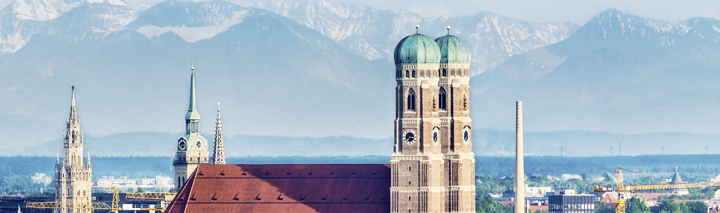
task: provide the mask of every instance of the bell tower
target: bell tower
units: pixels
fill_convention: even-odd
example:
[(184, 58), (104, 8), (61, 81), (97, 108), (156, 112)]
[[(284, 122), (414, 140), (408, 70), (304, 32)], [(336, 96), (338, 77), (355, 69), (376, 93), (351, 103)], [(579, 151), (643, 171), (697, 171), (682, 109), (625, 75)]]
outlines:
[(402, 39), (397, 45), (394, 52), (396, 79), (396, 111), (394, 145), (394, 151), (391, 157), (391, 212), (475, 212), (475, 163), (471, 139), (471, 121), (469, 115), (469, 82), (470, 50), (461, 39), (449, 34), (449, 26), (447, 35), (434, 40), (417, 32)]
[(475, 156), (472, 150), (472, 122), (469, 115), (470, 79), (469, 71), (471, 59), (471, 53), (469, 47), (459, 38), (450, 34), (450, 26), (447, 35), (434, 39), (440, 48), (441, 56), (439, 69), (440, 73), (439, 83), (441, 99), (439, 116), (441, 121), (440, 129), (443, 136), (442, 143), (442, 152), (444, 156), (446, 212), (475, 212)]
[(177, 142), (177, 147), (175, 159), (173, 161), (175, 176), (174, 180), (175, 182), (176, 191), (180, 191), (188, 178), (200, 164), (208, 164), (209, 160), (208, 142), (199, 132), (199, 128), (200, 116), (197, 110), (196, 104), (195, 89), (194, 66), (191, 66), (190, 96), (189, 107), (185, 117), (186, 129), (186, 133)]
[(440, 58), (440, 50), (436, 42), (426, 36), (417, 32), (402, 39), (396, 47), (394, 52), (396, 79), (396, 110), (394, 146), (394, 152), (391, 157), (392, 176), (391, 181), (391, 212), (444, 212), (445, 208), (445, 192), (443, 176), (444, 163), (444, 157), (441, 151), (441, 141), (443, 137), (440, 128), (442, 121), (439, 117), (439, 90), (438, 83), (440, 79), (438, 74)]

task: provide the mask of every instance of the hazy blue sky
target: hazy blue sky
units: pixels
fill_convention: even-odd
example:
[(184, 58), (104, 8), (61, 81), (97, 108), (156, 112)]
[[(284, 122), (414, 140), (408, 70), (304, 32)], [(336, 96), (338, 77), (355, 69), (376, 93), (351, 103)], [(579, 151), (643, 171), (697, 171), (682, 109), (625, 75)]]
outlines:
[[(470, 15), (482, 11), (490, 11), (503, 15), (529, 21), (541, 22), (550, 21), (570, 21), (580, 24), (584, 24), (596, 14), (610, 7), (632, 14), (670, 21), (679, 21), (694, 17), (711, 17), (720, 20), (720, 1), (701, 0), (687, 1), (652, 0), (545, 0), (541, 1), (531, 0), (447, 0), (443, 1), (431, 0), (327, 0), (325, 1), (371, 6), (399, 11), (406, 10), (427, 16), (434, 17), (445, 16)], [(145, 4), (153, 5), (165, 0), (125, 0), (132, 8), (136, 9)], [(246, 6), (258, 0), (226, 0), (234, 3)], [(7, 5), (12, 0), (0, 0), (1, 5)]]

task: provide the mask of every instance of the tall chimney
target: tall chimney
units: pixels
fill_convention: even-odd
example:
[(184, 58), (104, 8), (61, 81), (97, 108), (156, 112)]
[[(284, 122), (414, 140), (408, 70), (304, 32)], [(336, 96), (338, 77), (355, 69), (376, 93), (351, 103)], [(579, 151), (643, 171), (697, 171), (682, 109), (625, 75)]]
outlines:
[(525, 213), (525, 209), (524, 207), (525, 203), (524, 192), (524, 171), (523, 148), (523, 133), (522, 110), (522, 102), (517, 100), (516, 105), (516, 173), (515, 177), (516, 181), (515, 200), (515, 213)]

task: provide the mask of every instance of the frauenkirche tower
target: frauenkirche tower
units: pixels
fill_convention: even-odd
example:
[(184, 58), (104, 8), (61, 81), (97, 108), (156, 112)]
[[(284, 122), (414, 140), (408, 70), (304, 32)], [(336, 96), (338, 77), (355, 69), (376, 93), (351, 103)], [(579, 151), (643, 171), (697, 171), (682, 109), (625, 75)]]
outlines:
[(392, 155), (391, 212), (475, 212), (474, 154), (472, 150), (471, 131), (471, 120), (469, 116), (469, 69), (471, 56), (470, 50), (463, 41), (449, 34), (434, 40), (418, 33), (403, 38), (397, 45), (394, 52), (396, 75), (396, 108), (394, 153)]

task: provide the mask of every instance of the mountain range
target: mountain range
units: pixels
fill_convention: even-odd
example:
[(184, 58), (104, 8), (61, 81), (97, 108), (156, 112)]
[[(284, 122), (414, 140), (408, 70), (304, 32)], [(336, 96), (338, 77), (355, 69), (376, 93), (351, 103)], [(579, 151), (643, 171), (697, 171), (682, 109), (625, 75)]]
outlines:
[[(201, 132), (213, 133), (218, 101), (222, 113), (225, 135), (241, 135), (300, 138), (347, 137), (365, 140), (384, 140), (392, 135), (394, 88), (392, 52), (397, 41), (416, 31), (435, 38), (449, 33), (464, 39), (472, 51), (472, 115), (475, 130), (510, 131), (514, 120), (513, 101), (524, 100), (526, 107), (526, 130), (537, 132), (576, 130), (603, 131), (615, 134), (636, 134), (667, 132), (707, 135), (717, 135), (719, 113), (713, 111), (717, 98), (719, 20), (696, 18), (677, 23), (636, 16), (613, 9), (604, 11), (582, 26), (567, 22), (535, 23), (485, 12), (469, 16), (425, 17), (421, 14), (322, 1), (265, 1), (245, 7), (218, 0), (198, 2), (168, 0), (141, 10), (130, 10), (122, 0), (99, 1), (69, 0), (15, 0), (0, 12), (0, 99), (0, 132), (8, 142), (0, 143), (0, 149), (15, 153), (60, 138), (69, 112), (71, 85), (75, 85), (78, 110), (83, 130), (98, 136), (138, 132), (175, 132), (183, 129), (188, 97), (190, 66), (195, 66), (199, 110), (202, 117)], [(477, 152), (503, 155), (505, 148), (489, 149), (499, 141), (486, 141), (488, 149)], [(491, 138), (486, 131), (478, 131), (476, 139)], [(371, 147), (357, 153), (375, 153)]]

